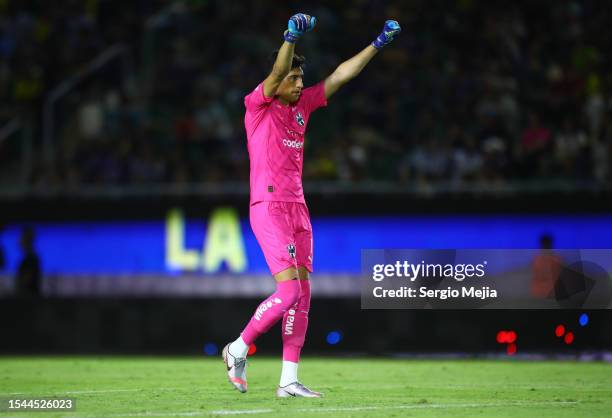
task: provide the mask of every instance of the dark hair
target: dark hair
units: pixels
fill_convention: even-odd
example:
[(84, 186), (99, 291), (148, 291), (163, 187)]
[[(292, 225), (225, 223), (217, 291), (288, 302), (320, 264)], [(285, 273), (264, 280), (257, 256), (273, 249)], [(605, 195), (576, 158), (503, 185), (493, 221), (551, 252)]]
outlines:
[[(292, 62), (291, 67), (291, 69), (299, 68), (304, 66), (306, 59), (304, 56), (300, 55), (294, 53)], [(276, 50), (272, 52), (270, 59), (270, 65), (272, 66), (276, 60), (279, 50)]]

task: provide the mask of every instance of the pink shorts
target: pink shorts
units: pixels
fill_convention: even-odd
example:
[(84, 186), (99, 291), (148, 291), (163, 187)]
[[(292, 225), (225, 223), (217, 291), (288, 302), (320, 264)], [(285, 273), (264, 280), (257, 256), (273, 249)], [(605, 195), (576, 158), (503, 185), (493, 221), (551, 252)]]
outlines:
[(255, 236), (261, 247), (272, 276), (291, 267), (303, 266), (312, 273), (313, 246), (312, 231), (308, 208), (304, 203), (287, 202), (263, 201), (250, 206), (250, 223)]

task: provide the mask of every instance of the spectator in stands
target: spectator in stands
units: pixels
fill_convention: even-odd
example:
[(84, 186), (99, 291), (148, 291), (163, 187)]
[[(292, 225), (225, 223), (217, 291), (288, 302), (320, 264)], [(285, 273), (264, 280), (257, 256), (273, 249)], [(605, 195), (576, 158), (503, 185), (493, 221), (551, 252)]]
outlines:
[(20, 242), (23, 253), (23, 256), (18, 267), (16, 280), (15, 284), (16, 288), (16, 296), (21, 297), (39, 297), (41, 294), (41, 275), (40, 260), (34, 246), (35, 238), (35, 232), (33, 228), (29, 227), (24, 227), (21, 233)]
[(554, 297), (554, 290), (562, 268), (562, 260), (553, 250), (553, 238), (547, 234), (543, 234), (540, 239), (540, 253), (534, 257), (532, 268), (531, 296), (538, 298), (550, 298)]

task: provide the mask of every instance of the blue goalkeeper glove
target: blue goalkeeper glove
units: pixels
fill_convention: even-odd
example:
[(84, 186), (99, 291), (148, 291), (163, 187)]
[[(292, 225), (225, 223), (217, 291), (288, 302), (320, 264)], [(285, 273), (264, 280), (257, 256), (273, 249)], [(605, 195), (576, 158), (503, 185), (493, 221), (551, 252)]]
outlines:
[(303, 34), (312, 30), (316, 24), (316, 17), (308, 15), (301, 13), (299, 13), (294, 15), (289, 19), (288, 24), (288, 29), (284, 32), (284, 40), (290, 43), (295, 43)]
[(383, 29), (379, 36), (371, 43), (376, 49), (380, 49), (390, 43), (394, 38), (397, 35), (401, 32), (401, 28), (398, 22), (394, 20), (387, 20), (384, 25)]

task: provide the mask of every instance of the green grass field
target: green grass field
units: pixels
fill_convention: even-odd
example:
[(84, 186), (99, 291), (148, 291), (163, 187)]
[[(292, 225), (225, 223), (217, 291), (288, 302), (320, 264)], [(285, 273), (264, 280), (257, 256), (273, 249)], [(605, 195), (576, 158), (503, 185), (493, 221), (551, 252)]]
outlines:
[(612, 365), (599, 363), (501, 361), (424, 361), (420, 360), (303, 358), (299, 377), (306, 384), (325, 393), (325, 399), (274, 399), (274, 391), (280, 369), (280, 360), (254, 356), (249, 363), (249, 393), (241, 394), (231, 388), (226, 380), (223, 363), (218, 358), (118, 357), (0, 358), (0, 398), (64, 396), (76, 398), (76, 410), (62, 413), (20, 412), (8, 414), (17, 417), (44, 417), (57, 416), (76, 417), (199, 416), (232, 415), (303, 417), (351, 416), (356, 417), (457, 416), (585, 417), (612, 416)]

